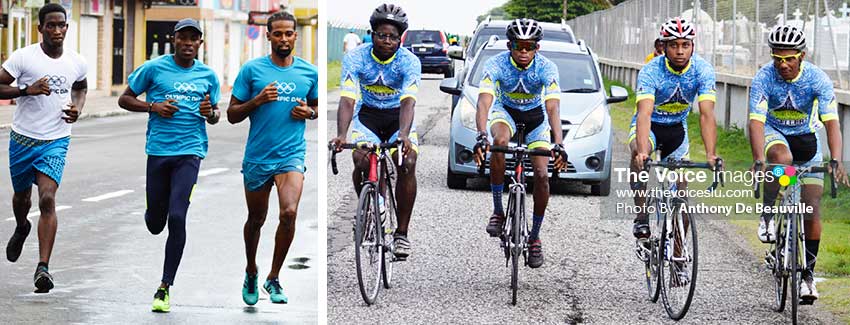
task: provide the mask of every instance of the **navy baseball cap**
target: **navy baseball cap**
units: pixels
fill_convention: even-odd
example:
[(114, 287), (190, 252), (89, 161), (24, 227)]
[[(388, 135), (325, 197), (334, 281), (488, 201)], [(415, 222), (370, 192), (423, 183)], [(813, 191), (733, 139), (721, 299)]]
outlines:
[(201, 31), (200, 24), (196, 20), (189, 18), (185, 18), (181, 20), (175, 25), (174, 32), (175, 33), (181, 30), (188, 28), (192, 28), (196, 30), (200, 33), (203, 34), (202, 29)]

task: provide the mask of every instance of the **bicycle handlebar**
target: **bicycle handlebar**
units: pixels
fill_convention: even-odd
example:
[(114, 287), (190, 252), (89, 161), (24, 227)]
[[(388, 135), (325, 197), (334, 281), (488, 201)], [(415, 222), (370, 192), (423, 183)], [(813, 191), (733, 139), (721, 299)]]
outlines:
[(713, 182), (708, 188), (709, 192), (717, 188), (718, 184), (722, 187), (726, 185), (723, 178), (723, 160), (720, 158), (716, 158), (714, 166), (706, 162), (704, 163), (699, 163), (687, 160), (669, 160), (671, 159), (655, 162), (651, 158), (647, 158), (644, 162), (644, 171), (647, 171), (651, 167), (659, 167), (671, 169), (679, 169), (683, 168), (698, 169), (708, 169), (713, 171), (714, 175)]
[[(489, 151), (493, 152), (506, 153), (514, 154), (521, 153), (528, 156), (533, 156), (552, 157), (553, 152), (550, 150), (543, 151), (543, 150), (530, 149), (523, 147), (497, 146), (490, 146)], [(484, 176), (485, 168), (483, 163), (478, 166), (478, 172), (480, 176)], [(552, 176), (553, 179), (559, 179), (559, 171), (553, 169)]]
[[(838, 167), (837, 161), (829, 161), (829, 167), (821, 166), (817, 166), (803, 167), (793, 166), (797, 172), (796, 174), (805, 173), (824, 173), (829, 174), (830, 182), (830, 194), (831, 198), (837, 198), (837, 185), (834, 178), (834, 173), (830, 171)], [(760, 182), (754, 181), (754, 196), (757, 200), (760, 196)], [(761, 162), (756, 162), (754, 165), (754, 170), (759, 171), (764, 164)], [(787, 167), (790, 165), (778, 164), (769, 164), (768, 167)]]
[[(344, 150), (349, 149), (359, 149), (374, 152), (380, 149), (381, 150), (395, 148), (401, 149), (403, 142), (396, 140), (397, 141), (376, 144), (367, 142), (359, 143), (344, 143), (335, 147), (333, 143), (328, 143), (328, 148), (331, 153), (331, 165), (333, 174), (337, 176), (338, 172), (336, 157), (338, 152), (336, 149)], [(400, 154), (398, 165), (401, 166), (402, 162), (402, 157)]]

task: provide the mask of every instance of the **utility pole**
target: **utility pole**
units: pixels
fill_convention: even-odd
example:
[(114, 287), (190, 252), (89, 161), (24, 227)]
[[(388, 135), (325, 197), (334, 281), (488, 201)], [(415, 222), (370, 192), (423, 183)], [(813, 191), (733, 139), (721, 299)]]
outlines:
[(566, 20), (567, 20), (567, 0), (563, 0), (563, 19)]

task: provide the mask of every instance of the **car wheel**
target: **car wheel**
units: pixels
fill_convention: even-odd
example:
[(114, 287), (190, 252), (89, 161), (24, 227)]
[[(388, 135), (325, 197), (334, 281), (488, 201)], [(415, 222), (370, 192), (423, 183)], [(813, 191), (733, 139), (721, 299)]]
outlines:
[(598, 184), (591, 185), (591, 194), (598, 196), (609, 196), (610, 192), (610, 188), (611, 182), (610, 175), (609, 177)]
[[(449, 189), (466, 189), (466, 182), (467, 178), (461, 175), (456, 174), (452, 172), (449, 166), (450, 160), (447, 162), (446, 175), (446, 183)], [(448, 159), (451, 159), (450, 155)]]

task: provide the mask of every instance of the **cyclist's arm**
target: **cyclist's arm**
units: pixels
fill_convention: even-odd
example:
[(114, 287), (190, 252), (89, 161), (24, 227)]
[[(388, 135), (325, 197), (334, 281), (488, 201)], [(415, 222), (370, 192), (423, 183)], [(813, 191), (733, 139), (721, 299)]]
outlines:
[[(698, 103), (700, 110), (700, 126), (702, 139), (705, 145), (706, 157), (710, 162), (713, 161), (716, 156), (716, 121), (714, 112), (715, 102), (712, 100), (703, 100)], [(688, 139), (684, 140), (688, 142)]]
[(149, 112), (149, 104), (136, 98), (138, 95), (128, 86), (125, 90), (123, 94), (119, 97), (118, 104), (120, 107), (128, 111), (137, 112)]
[(824, 124), (826, 128), (831, 159), (842, 161), (842, 141), (837, 109), (838, 105), (836, 101), (833, 87), (829, 77), (824, 75), (823, 79), (825, 82), (819, 83), (820, 87), (816, 88), (818, 92), (817, 96), (818, 100), (818, 114), (821, 120)]
[(340, 138), (344, 138), (347, 134), (348, 129), (353, 117), (355, 103), (355, 99), (348, 97), (340, 97), (340, 101), (338, 106), (337, 117), (337, 136)]
[(476, 124), (478, 133), (482, 132), (487, 133), (487, 123), (488, 115), (489, 111), (494, 99), (493, 95), (489, 93), (481, 92), (478, 96), (477, 104), (476, 117)]
[(654, 98), (647, 98), (637, 102), (636, 135), (636, 139), (637, 149), (639, 153), (643, 153), (650, 154), (649, 133), (650, 129), (651, 117), (654, 106)]
[(348, 129), (353, 117), (355, 104), (357, 99), (357, 92), (359, 92), (359, 79), (356, 71), (361, 68), (353, 52), (346, 54), (343, 58), (341, 66), (342, 70), (340, 76), (340, 100), (337, 112), (337, 137), (344, 139), (348, 133)]
[(18, 87), (9, 86), (14, 82), (15, 78), (8, 73), (4, 68), (0, 68), (0, 99), (13, 99), (19, 97), (20, 91)]
[(842, 142), (840, 126), (839, 121), (836, 119), (830, 120), (824, 122), (828, 139), (828, 144), (830, 152), (830, 158), (838, 161), (842, 161)]
[(86, 101), (87, 87), (87, 79), (84, 78), (83, 80), (77, 81), (72, 84), (71, 97), (72, 103), (78, 112), (78, 114), (81, 114)]
[(562, 136), (563, 136), (560, 116), (559, 112), (560, 104), (560, 99), (556, 98), (552, 98), (545, 101), (546, 111), (547, 111), (550, 127), (553, 132), (554, 144), (563, 144)]
[(414, 97), (408, 97), (400, 101), (400, 106), (399, 129), (399, 137), (403, 139), (408, 138), (413, 123), (414, 117), (414, 106), (416, 101)]
[(768, 105), (768, 99), (762, 80), (764, 73), (760, 71), (753, 79), (749, 96), (749, 117), (748, 128), (750, 140), (752, 156), (754, 161), (759, 161), (766, 163), (764, 148), (765, 143), (764, 134), (766, 117)]

